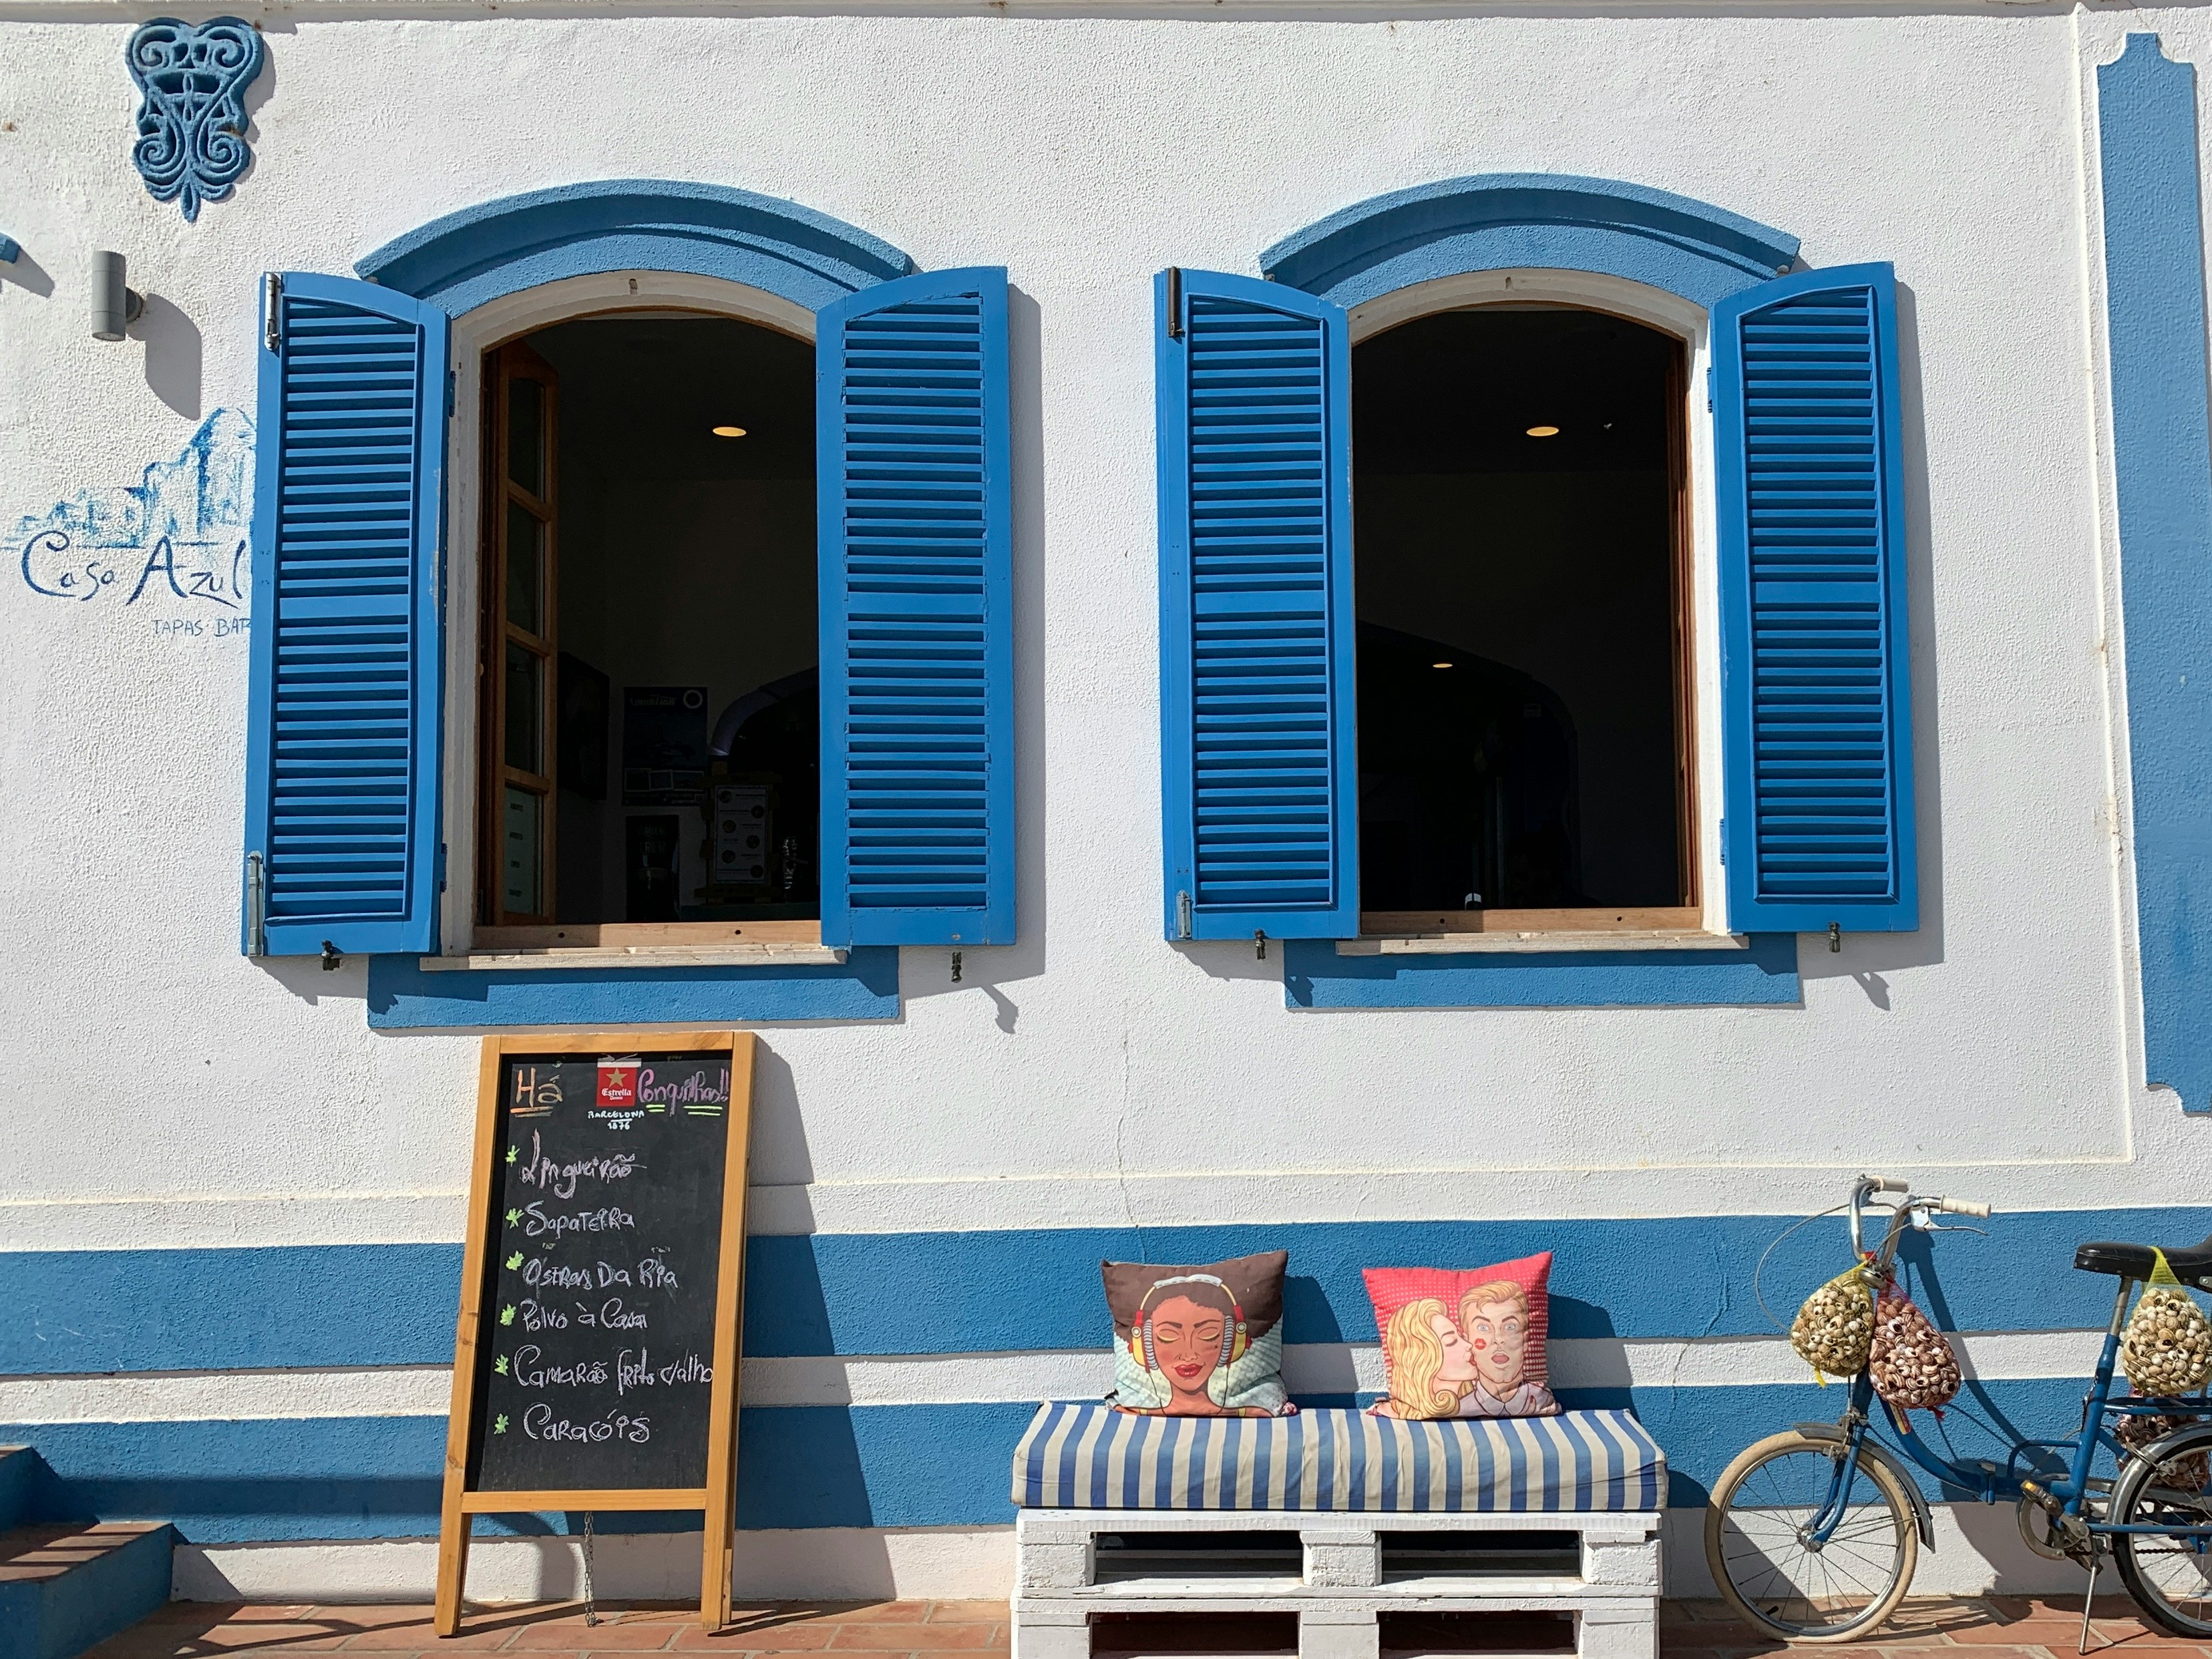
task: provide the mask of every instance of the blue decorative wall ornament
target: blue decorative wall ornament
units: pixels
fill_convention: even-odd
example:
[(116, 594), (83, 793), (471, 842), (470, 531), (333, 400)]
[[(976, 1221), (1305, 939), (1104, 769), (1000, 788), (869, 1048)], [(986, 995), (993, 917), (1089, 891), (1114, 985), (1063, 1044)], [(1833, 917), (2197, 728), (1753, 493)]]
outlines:
[(1562, 174), (1491, 174), (1442, 180), (1358, 203), (1275, 244), (1260, 257), (1266, 276), (1348, 307), (1419, 283), (1479, 270), (1529, 268), (1570, 270), (1617, 276), (1671, 292), (1708, 309), (1723, 297), (1789, 270), (1798, 253), (1798, 238), (1692, 198), (1625, 182)]
[(241, 19), (223, 17), (197, 24), (158, 18), (137, 28), (126, 49), (126, 62), (143, 97), (132, 159), (155, 201), (179, 200), (186, 222), (196, 221), (202, 202), (226, 200), (252, 161), (243, 95), (266, 61), (259, 31)]
[(20, 257), (21, 250), (19, 243), (14, 239), (0, 233), (0, 263), (15, 264)]
[(356, 261), (356, 270), (363, 278), (427, 301), (455, 317), (510, 294), (553, 281), (616, 270), (659, 270), (720, 277), (779, 295), (812, 312), (854, 292), (913, 272), (917, 268), (908, 254), (841, 221), (786, 200), (720, 185), (672, 180), (617, 179), (583, 182), (498, 199), (461, 210), (410, 232)]
[(2174, 1089), (2187, 1113), (2212, 1112), (2212, 1046), (2204, 1016), (2212, 991), (2212, 846), (2204, 830), (2204, 802), (2212, 787), (2212, 405), (2207, 405), (2207, 329), (2195, 67), (2166, 58), (2154, 33), (2130, 33), (2121, 57), (2098, 68), (2099, 128), (2137, 920), (2147, 1084)]

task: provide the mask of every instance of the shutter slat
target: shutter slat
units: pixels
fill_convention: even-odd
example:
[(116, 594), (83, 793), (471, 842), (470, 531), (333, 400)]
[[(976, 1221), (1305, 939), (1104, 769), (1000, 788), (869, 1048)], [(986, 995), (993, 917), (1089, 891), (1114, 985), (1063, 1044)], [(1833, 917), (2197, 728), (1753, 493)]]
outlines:
[(818, 321), (823, 641), (823, 940), (834, 944), (1011, 943), (1014, 938), (1012, 672), (1010, 447), (1004, 271), (971, 270), (903, 279), (862, 292), (825, 310)]
[(1886, 266), (1785, 277), (1735, 296), (1716, 312), (1716, 415), (1721, 441), (1730, 927), (1889, 929), (1917, 927), (1895, 375), (1893, 280)]
[(345, 952), (434, 950), (436, 902), (438, 638), (435, 573), (447, 328), (442, 314), (401, 294), (342, 278), (289, 275), (283, 279), (278, 350), (262, 352), (247, 847), (264, 858), (266, 946), (272, 954), (315, 952), (327, 939)]

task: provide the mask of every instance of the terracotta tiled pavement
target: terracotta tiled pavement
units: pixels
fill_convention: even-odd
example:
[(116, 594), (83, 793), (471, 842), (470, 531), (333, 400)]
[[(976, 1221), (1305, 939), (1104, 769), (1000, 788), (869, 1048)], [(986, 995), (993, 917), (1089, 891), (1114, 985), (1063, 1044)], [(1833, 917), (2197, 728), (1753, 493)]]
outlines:
[[(93, 1650), (92, 1659), (199, 1659), (203, 1656), (340, 1652), (431, 1656), (489, 1650), (559, 1659), (654, 1651), (751, 1655), (865, 1653), (878, 1656), (1008, 1654), (1007, 1609), (1004, 1602), (907, 1601), (871, 1604), (787, 1603), (743, 1607), (726, 1630), (709, 1636), (684, 1608), (661, 1607), (602, 1611), (597, 1626), (587, 1626), (575, 1604), (476, 1612), (459, 1638), (441, 1643), (430, 1632), (428, 1608), (417, 1606), (283, 1606), (176, 1603)], [(1995, 1598), (1912, 1601), (1873, 1638), (1844, 1650), (1860, 1659), (1931, 1659), (1930, 1648), (1960, 1650), (1953, 1659), (2069, 1659), (2076, 1653), (2081, 1608), (2079, 1599)], [(1762, 1640), (1715, 1602), (1667, 1603), (1661, 1632), (1663, 1659), (1752, 1659), (1785, 1645)], [(2144, 1626), (2126, 1600), (2100, 1598), (2093, 1620), (2093, 1652), (2118, 1659), (2212, 1659), (2212, 1644), (2182, 1643)]]
[(695, 1609), (662, 1606), (599, 1611), (597, 1626), (586, 1626), (581, 1607), (574, 1603), (471, 1612), (459, 1637), (441, 1641), (432, 1632), (428, 1607), (398, 1605), (290, 1606), (175, 1603), (91, 1650), (88, 1659), (198, 1659), (198, 1656), (313, 1653), (443, 1656), (493, 1650), (555, 1659), (667, 1651), (740, 1656), (850, 1652), (890, 1659), (894, 1656), (1008, 1655), (1007, 1607), (1004, 1601), (904, 1601), (869, 1604), (802, 1602), (740, 1607), (728, 1628), (711, 1635), (700, 1627)]
[[(1929, 1648), (1954, 1649), (1953, 1659), (2076, 1659), (2082, 1626), (2080, 1597), (2032, 1598), (1998, 1595), (1981, 1599), (1910, 1599), (1884, 1627), (1862, 1642), (1824, 1650), (1861, 1656), (1885, 1654), (1894, 1659), (1930, 1659)], [(1791, 1644), (1762, 1639), (1717, 1601), (1668, 1601), (1662, 1610), (1661, 1647), (1665, 1659), (1737, 1659), (1778, 1651)], [(2090, 1651), (2113, 1659), (2212, 1659), (2212, 1645), (2182, 1642), (2144, 1623), (2126, 1597), (2099, 1597), (2092, 1614)]]

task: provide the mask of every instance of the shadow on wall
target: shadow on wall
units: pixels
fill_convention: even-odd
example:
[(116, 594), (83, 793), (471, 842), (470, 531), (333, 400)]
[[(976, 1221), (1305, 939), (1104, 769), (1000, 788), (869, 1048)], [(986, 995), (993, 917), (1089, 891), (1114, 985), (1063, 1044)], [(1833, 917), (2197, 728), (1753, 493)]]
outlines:
[(16, 258), (11, 262), (0, 264), (0, 289), (11, 286), (19, 287), (36, 297), (51, 298), (55, 289), (54, 281), (27, 250), (19, 249)]
[(995, 1027), (1006, 1035), (1015, 1035), (1020, 1006), (1000, 988), (1042, 975), (1046, 969), (1048, 902), (1045, 856), (1049, 782), (1047, 767), (1047, 695), (1044, 672), (1046, 538), (1042, 482), (1044, 476), (1041, 311), (1037, 301), (1018, 288), (1008, 288), (1009, 368), (1012, 487), (1017, 887), (1018, 940), (1014, 945), (963, 950), (959, 980), (951, 977), (951, 950), (908, 948), (902, 952), (901, 995), (911, 999), (979, 992), (993, 1005)]
[(1916, 295), (1902, 281), (1897, 286), (1900, 422), (1903, 442), (1908, 621), (1911, 650), (1908, 692), (1913, 727), (1913, 772), (1920, 925), (1914, 933), (1844, 933), (1840, 952), (1832, 952), (1820, 936), (1803, 937), (1798, 956), (1799, 973), (1804, 980), (1851, 977), (1877, 1010), (1890, 1007), (1886, 971), (1930, 965), (1944, 960), (1944, 872), (1939, 715), (1940, 679), (1937, 658), (1927, 447)]
[(200, 329), (181, 308), (155, 292), (144, 295), (144, 311), (139, 320), (130, 327), (131, 337), (143, 342), (145, 382), (167, 407), (185, 418), (197, 420), (200, 416), (203, 371), (203, 339)]

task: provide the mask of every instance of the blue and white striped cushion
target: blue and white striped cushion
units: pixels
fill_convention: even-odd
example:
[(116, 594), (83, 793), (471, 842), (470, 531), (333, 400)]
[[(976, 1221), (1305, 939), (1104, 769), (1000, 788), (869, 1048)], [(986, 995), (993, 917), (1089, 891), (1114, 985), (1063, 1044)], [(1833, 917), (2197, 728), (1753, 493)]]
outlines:
[(1650, 1510), (1665, 1507), (1665, 1455), (1635, 1420), (1623, 1410), (1571, 1411), (1550, 1418), (1401, 1421), (1344, 1408), (1309, 1408), (1286, 1419), (1143, 1417), (1089, 1402), (1042, 1404), (1016, 1450), (1012, 1468), (1012, 1502), (1022, 1507), (1321, 1511)]

